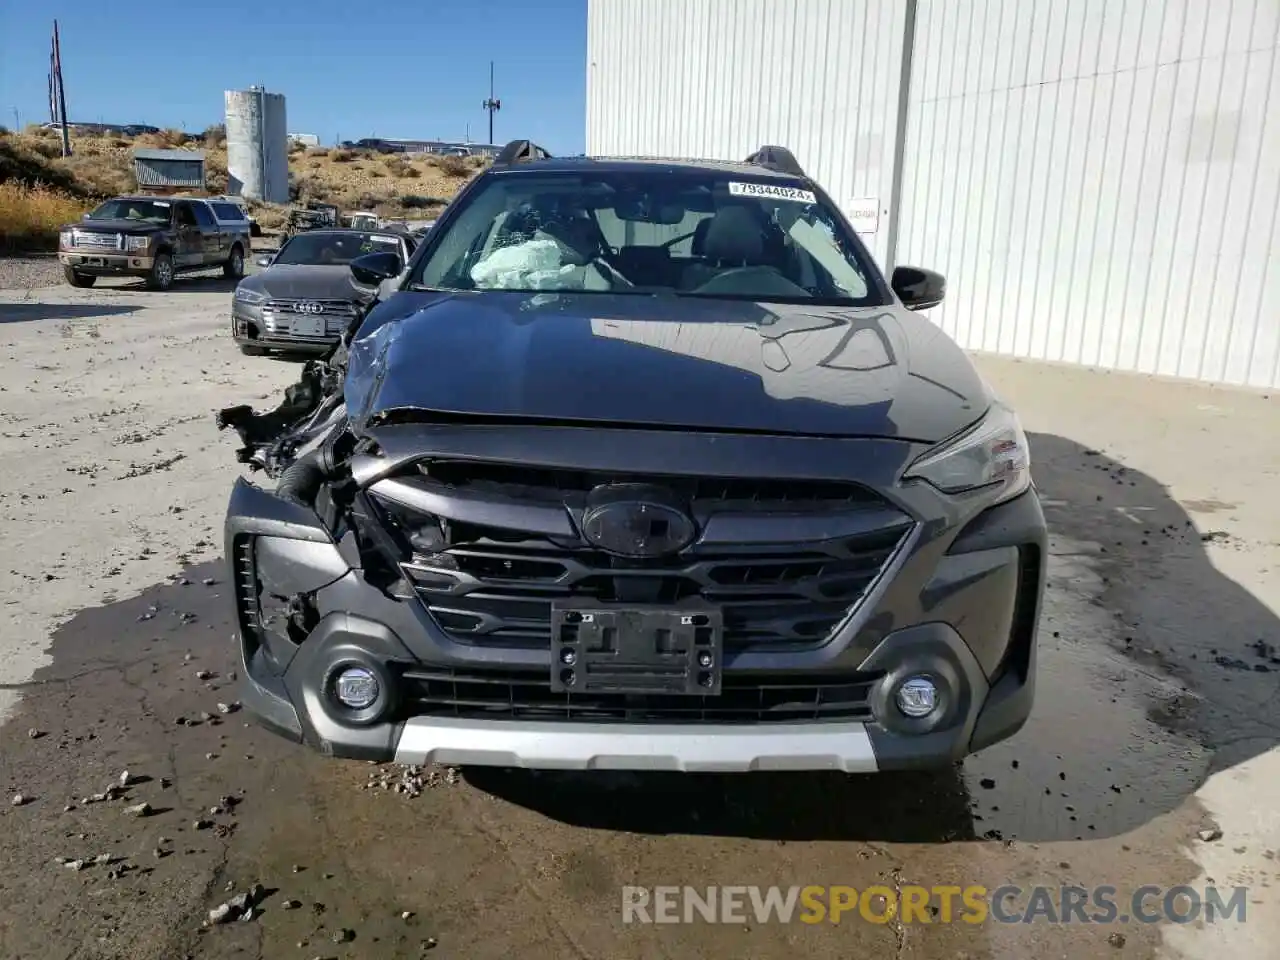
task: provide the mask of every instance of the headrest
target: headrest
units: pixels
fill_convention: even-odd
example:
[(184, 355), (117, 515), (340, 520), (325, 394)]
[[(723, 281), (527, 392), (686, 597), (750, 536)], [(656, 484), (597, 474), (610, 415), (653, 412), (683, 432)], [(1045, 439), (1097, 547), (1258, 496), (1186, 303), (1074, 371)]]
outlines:
[(703, 256), (713, 260), (757, 264), (762, 263), (767, 259), (765, 239), (761, 224), (748, 209), (740, 206), (729, 206), (721, 209), (710, 219), (703, 242)]

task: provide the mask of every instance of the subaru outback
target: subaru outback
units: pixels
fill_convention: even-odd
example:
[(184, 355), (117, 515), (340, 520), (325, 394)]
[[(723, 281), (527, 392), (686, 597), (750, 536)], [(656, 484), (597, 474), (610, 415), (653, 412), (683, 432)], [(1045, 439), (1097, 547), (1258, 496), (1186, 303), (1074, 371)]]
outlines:
[(453, 201), (406, 266), (391, 252), (352, 261), (353, 279), (384, 294), (271, 413), (229, 407), (221, 419), (245, 440), (240, 460), (265, 468), (275, 488), (237, 480), (226, 520), (226, 548), (235, 584), (245, 702), (269, 728), (336, 757), (539, 768), (722, 771), (833, 769), (860, 772), (947, 764), (1017, 732), (1032, 707), (1047, 534), (1022, 426), (957, 345), (920, 312), (944, 300), (941, 275), (900, 265), (886, 279), (833, 201), (784, 148), (764, 147), (744, 162), (554, 157), (527, 141), (515, 141)]

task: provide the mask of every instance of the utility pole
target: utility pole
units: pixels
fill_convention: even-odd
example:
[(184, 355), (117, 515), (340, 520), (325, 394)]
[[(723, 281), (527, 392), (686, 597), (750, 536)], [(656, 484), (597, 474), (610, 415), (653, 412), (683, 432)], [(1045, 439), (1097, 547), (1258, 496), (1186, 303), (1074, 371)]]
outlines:
[(501, 101), (494, 98), (494, 61), (490, 62), (490, 94), (488, 99), (483, 103), (483, 107), (489, 114), (489, 144), (494, 143), (494, 114), (501, 109)]
[(62, 141), (62, 156), (67, 157), (71, 156), (71, 149), (66, 109), (65, 93), (60, 52), (60, 44), (58, 24), (55, 19), (53, 38), (54, 70), (56, 80), (61, 127)]
[(14, 131), (17, 132), (21, 131), (20, 116), (17, 106), (13, 108), (14, 122)]

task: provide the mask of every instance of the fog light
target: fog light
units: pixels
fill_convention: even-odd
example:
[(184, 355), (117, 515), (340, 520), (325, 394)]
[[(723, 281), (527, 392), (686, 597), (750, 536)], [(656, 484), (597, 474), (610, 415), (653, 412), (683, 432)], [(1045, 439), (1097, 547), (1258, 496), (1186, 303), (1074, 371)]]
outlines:
[(343, 669), (337, 676), (334, 682), (334, 696), (344, 707), (356, 711), (368, 709), (376, 703), (380, 694), (380, 684), (374, 673), (369, 669), (358, 666), (352, 666)]
[(899, 686), (895, 695), (896, 705), (903, 715), (915, 719), (927, 717), (936, 709), (938, 702), (938, 692), (934, 683), (926, 677), (918, 676), (907, 679)]

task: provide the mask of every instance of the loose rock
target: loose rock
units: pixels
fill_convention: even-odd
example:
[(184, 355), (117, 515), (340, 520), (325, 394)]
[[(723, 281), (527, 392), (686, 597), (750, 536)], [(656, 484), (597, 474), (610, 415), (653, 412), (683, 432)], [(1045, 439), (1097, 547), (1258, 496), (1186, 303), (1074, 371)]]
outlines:
[(15, 807), (25, 806), (28, 803), (30, 798), (21, 793), (15, 793), (11, 799), (11, 805)]
[(138, 804), (131, 806), (125, 808), (125, 814), (131, 816), (139, 818), (149, 816), (152, 812), (151, 806), (146, 801)]
[(1119, 948), (1123, 948), (1127, 942), (1126, 937), (1122, 934), (1117, 932), (1109, 935), (1107, 941), (1112, 947)]
[(1204, 842), (1213, 842), (1222, 838), (1223, 834), (1222, 830), (1217, 828), (1206, 828), (1198, 832), (1199, 839)]

